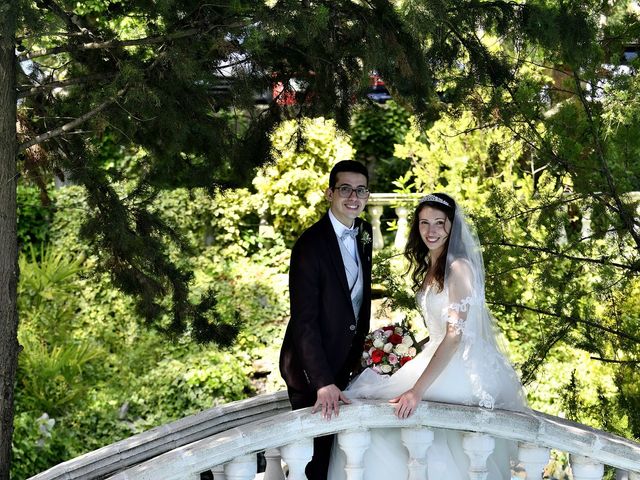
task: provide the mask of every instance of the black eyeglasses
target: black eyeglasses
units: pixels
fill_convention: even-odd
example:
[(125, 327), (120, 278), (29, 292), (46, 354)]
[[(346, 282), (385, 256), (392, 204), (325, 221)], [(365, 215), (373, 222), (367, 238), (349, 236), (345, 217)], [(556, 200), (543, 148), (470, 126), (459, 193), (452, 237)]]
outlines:
[(341, 198), (349, 198), (355, 190), (357, 198), (363, 199), (368, 198), (370, 193), (368, 189), (364, 187), (360, 186), (361, 187), (354, 188), (348, 185), (340, 185), (342, 186), (332, 188), (338, 191)]

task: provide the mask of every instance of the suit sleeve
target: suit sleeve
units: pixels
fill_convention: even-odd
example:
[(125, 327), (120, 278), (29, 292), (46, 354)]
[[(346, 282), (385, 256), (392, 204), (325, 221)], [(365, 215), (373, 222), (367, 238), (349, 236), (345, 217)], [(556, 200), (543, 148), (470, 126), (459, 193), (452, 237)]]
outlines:
[(304, 241), (298, 241), (294, 247), (291, 258), (289, 284), (291, 313), (290, 324), (297, 352), (308, 381), (313, 388), (317, 389), (335, 382), (323, 345), (323, 340), (320, 326), (321, 300), (321, 274), (318, 255), (309, 243)]

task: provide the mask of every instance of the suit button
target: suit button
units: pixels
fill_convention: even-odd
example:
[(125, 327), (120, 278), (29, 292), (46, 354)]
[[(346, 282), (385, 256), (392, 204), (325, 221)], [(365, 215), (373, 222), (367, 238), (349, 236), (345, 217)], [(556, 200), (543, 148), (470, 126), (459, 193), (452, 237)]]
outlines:
[(350, 325), (349, 328), (351, 331), (355, 331), (356, 330), (356, 326), (354, 325)]

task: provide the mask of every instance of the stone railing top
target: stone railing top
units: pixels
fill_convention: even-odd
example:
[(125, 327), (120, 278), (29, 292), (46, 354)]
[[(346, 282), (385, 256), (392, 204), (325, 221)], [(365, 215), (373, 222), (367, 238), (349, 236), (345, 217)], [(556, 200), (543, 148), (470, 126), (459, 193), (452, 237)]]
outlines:
[(292, 409), (285, 391), (263, 395), (244, 400), (221, 405), (155, 428), (104, 447), (55, 466), (30, 478), (34, 480), (63, 480), (81, 479), (85, 480), (102, 478), (180, 447), (223, 432), (230, 431), (242, 425), (257, 421)]
[[(393, 407), (386, 402), (376, 401), (359, 401), (341, 409), (340, 416), (329, 421), (322, 420), (318, 414), (311, 414), (309, 409), (274, 414), (268, 418), (255, 421), (189, 444), (121, 472), (109, 478), (113, 480), (185, 478), (187, 472), (201, 472), (229, 461), (239, 456), (294, 443), (307, 438), (350, 430), (387, 427), (429, 427), (486, 433), (498, 437), (558, 449), (590, 458), (595, 461), (626, 470), (640, 471), (640, 444), (566, 420), (533, 411), (513, 412), (431, 402), (423, 402), (414, 415), (407, 420), (398, 420), (393, 413)], [(180, 472), (180, 477), (166, 474), (171, 471)]]
[(371, 193), (367, 203), (368, 206), (378, 206), (408, 204), (414, 205), (424, 194), (419, 193), (409, 194), (385, 193)]

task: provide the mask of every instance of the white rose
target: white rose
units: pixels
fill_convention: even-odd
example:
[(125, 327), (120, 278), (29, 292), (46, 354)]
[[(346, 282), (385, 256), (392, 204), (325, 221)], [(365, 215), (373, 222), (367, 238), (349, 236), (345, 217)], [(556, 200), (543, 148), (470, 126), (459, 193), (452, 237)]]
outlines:
[(393, 366), (384, 364), (380, 368), (383, 374), (384, 372), (385, 374), (391, 372)]
[(395, 353), (399, 355), (404, 356), (408, 353), (409, 348), (408, 346), (401, 343), (401, 344), (396, 345), (395, 350), (394, 348)]
[(395, 327), (395, 333), (399, 335), (403, 335), (403, 331), (402, 327)]
[(417, 353), (417, 352), (416, 348), (412, 347), (411, 346), (408, 350), (408, 356), (415, 357)]
[(389, 343), (386, 343), (383, 348), (383, 351), (387, 353), (389, 353), (391, 352), (393, 348), (393, 344)]
[(366, 359), (370, 357), (369, 353), (366, 351), (365, 350), (362, 354), (362, 358)]
[(411, 337), (409, 336), (407, 336), (402, 339), (402, 344), (406, 345), (407, 347), (411, 347), (413, 344), (414, 343)]
[(373, 345), (374, 347), (379, 349), (383, 348), (385, 342), (381, 339), (375, 339), (373, 343)]

